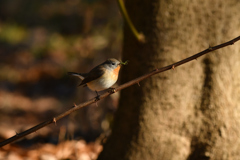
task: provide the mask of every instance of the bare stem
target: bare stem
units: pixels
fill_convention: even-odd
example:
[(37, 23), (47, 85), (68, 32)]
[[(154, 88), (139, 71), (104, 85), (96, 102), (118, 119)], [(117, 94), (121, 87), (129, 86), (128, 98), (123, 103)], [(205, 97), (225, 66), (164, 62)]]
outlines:
[(192, 56), (172, 64), (165, 67), (160, 68), (153, 71), (149, 73), (137, 78), (119, 86), (120, 87), (115, 88), (114, 92), (107, 92), (103, 94), (98, 96), (98, 98), (94, 98), (87, 101), (78, 105), (74, 105), (72, 108), (57, 116), (47, 121), (41, 123), (23, 132), (19, 133), (18, 133), (14, 136), (1, 142), (0, 143), (0, 147), (10, 143), (19, 139), (42, 128), (52, 123), (55, 123), (62, 118), (79, 109), (87, 106), (94, 103), (99, 100), (103, 99), (108, 96), (119, 91), (135, 84), (139, 84), (139, 82), (145, 79), (161, 72), (163, 72), (177, 67), (188, 62), (196, 59), (201, 56), (218, 49), (225, 47), (229, 45), (233, 45), (236, 42), (240, 40), (240, 36), (237, 37), (229, 41), (213, 47), (209, 47), (209, 48), (202, 51)]
[(126, 21), (126, 22), (134, 35), (139, 42), (144, 43), (145, 43), (145, 37), (143, 33), (139, 33), (133, 24), (129, 16), (128, 15), (127, 11), (124, 4), (123, 0), (117, 0), (119, 5), (120, 10), (123, 16)]

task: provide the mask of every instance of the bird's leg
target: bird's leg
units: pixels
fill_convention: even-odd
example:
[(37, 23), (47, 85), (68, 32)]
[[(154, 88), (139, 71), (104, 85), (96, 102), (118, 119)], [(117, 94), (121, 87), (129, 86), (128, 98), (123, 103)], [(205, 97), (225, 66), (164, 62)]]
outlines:
[(100, 96), (97, 91), (95, 91), (97, 95), (96, 97), (96, 101), (100, 100)]
[(97, 91), (95, 91), (97, 95), (95, 98), (96, 98), (95, 101), (97, 108), (98, 106), (97, 101), (101, 100), (100, 99), (100, 96)]

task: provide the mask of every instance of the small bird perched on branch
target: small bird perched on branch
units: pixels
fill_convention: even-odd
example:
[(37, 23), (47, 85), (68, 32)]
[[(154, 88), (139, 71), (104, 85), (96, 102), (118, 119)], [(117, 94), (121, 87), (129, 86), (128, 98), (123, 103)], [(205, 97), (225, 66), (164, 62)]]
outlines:
[(111, 59), (107, 59), (106, 61), (92, 69), (89, 73), (82, 73), (68, 72), (69, 75), (71, 75), (79, 77), (82, 81), (79, 86), (86, 86), (97, 93), (98, 96), (98, 91), (102, 91), (103, 90), (108, 89), (113, 86), (116, 82), (118, 78), (119, 72), (120, 69), (122, 64), (126, 66), (127, 62), (121, 62), (113, 58), (109, 58)]

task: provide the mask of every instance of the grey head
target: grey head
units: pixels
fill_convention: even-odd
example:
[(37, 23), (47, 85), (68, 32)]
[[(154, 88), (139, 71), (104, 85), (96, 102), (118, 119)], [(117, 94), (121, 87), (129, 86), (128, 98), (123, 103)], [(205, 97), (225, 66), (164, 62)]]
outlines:
[(103, 63), (102, 64), (103, 66), (109, 69), (115, 69), (116, 68), (121, 64), (120, 61), (116, 60), (118, 59), (111, 58), (109, 59), (108, 59)]

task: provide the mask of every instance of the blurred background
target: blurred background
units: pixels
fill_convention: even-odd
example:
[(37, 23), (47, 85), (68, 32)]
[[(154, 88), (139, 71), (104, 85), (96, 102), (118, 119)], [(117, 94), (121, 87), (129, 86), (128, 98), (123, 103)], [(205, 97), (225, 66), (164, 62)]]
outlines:
[[(1, 0), (0, 3), (0, 139), (1, 141), (32, 127), (61, 113), (71, 108), (74, 103), (78, 104), (96, 96), (95, 92), (90, 91), (89, 88), (77, 87), (80, 82), (80, 79), (66, 75), (68, 71), (79, 72), (87, 72), (110, 57), (120, 59), (122, 34), (122, 21), (118, 6), (116, 1), (108, 0), (43, 0), (39, 1), (25, 0)], [(114, 113), (117, 107), (119, 94), (118, 93), (98, 102), (98, 108), (95, 104), (81, 109), (57, 122), (57, 125), (52, 124), (18, 141), (11, 145), (6, 146), (0, 153), (0, 158), (10, 158), (11, 153), (19, 158), (24, 157), (22, 152), (39, 149), (41, 145), (52, 144), (49, 146), (56, 146), (68, 140), (86, 146), (92, 145), (99, 141), (99, 137), (105, 137), (109, 132)], [(100, 144), (97, 151), (93, 151), (97, 154), (101, 149)], [(21, 148), (21, 152), (16, 150), (16, 148)], [(11, 147), (15, 146), (15, 150)]]

